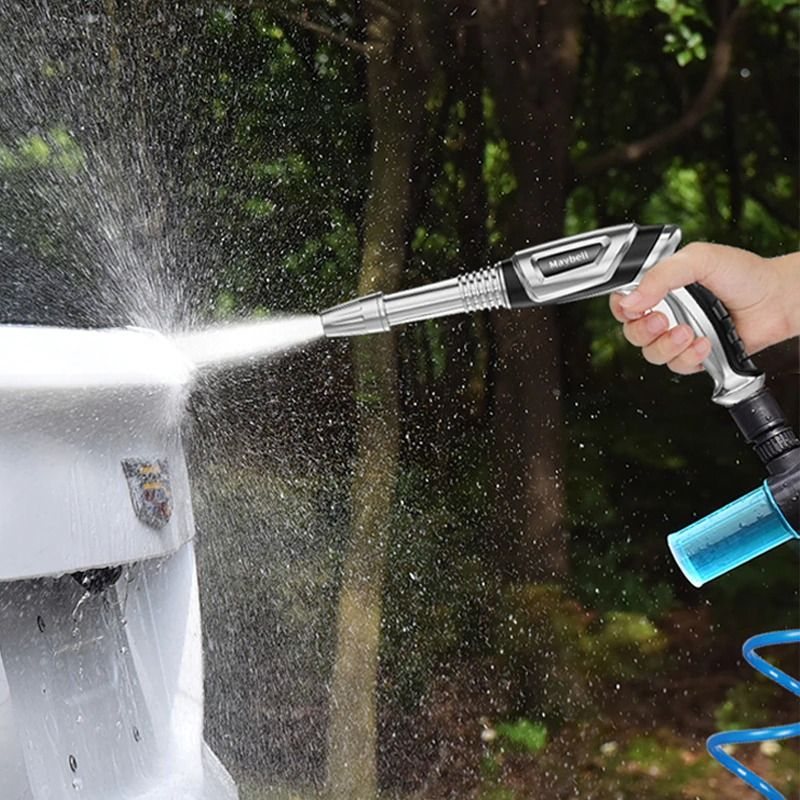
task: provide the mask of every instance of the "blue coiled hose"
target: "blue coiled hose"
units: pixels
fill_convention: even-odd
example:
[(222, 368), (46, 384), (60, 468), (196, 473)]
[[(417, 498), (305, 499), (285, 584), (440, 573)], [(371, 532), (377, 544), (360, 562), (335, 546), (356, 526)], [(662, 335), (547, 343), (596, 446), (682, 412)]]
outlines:
[[(768, 783), (723, 750), (723, 746), (754, 743), (773, 740), (784, 740), (800, 736), (800, 722), (790, 725), (765, 728), (722, 732), (712, 735), (707, 741), (708, 752), (723, 766), (769, 800), (785, 800), (784, 796)], [(742, 649), (744, 658), (750, 665), (780, 686), (800, 697), (800, 681), (792, 677), (770, 664), (755, 651), (768, 646), (800, 643), (800, 630), (787, 630), (764, 633), (752, 637), (745, 642)]]

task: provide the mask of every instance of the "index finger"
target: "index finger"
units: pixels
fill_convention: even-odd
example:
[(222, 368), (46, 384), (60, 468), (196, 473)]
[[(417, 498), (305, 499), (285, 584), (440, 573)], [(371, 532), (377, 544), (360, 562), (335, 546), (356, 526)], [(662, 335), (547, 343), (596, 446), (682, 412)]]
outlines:
[(612, 293), (609, 298), (609, 306), (612, 314), (617, 321), (623, 323), (629, 322), (641, 316), (641, 314), (627, 311), (622, 308), (621, 303), (625, 295), (618, 293)]
[(695, 282), (702, 282), (709, 272), (705, 249), (700, 246), (689, 245), (672, 256), (657, 264), (644, 275), (638, 288), (620, 300), (620, 308), (627, 314), (642, 313), (658, 304), (670, 290), (679, 288)]

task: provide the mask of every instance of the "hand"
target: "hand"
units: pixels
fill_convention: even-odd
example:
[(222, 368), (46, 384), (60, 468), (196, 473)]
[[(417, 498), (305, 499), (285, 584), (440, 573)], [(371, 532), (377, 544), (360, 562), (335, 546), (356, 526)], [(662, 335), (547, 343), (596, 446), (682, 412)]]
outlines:
[(742, 249), (706, 243), (692, 243), (650, 269), (636, 290), (627, 295), (612, 294), (610, 305), (613, 316), (624, 325), (624, 336), (633, 344), (642, 348), (645, 359), (652, 364), (666, 364), (677, 374), (688, 374), (699, 371), (711, 348), (708, 338), (696, 337), (690, 325), (679, 325), (669, 331), (667, 317), (662, 313), (649, 311), (663, 299), (669, 290), (697, 282), (709, 289), (726, 305), (748, 353), (753, 353), (798, 333), (797, 308), (800, 304), (800, 272), (797, 254), (776, 259), (765, 259)]

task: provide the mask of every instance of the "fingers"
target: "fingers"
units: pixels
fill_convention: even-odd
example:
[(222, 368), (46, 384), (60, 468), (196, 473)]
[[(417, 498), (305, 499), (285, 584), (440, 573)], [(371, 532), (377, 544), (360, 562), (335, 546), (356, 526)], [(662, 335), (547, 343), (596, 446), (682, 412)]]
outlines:
[(614, 294), (610, 299), (610, 309), (616, 320), (622, 323), (625, 337), (634, 345), (642, 348), (645, 359), (652, 364), (661, 365), (666, 364), (675, 373), (684, 375), (699, 372), (711, 349), (710, 343), (705, 337), (696, 338), (691, 328), (684, 324), (669, 330), (666, 316), (658, 312), (646, 313), (664, 299), (669, 291), (694, 282), (704, 282), (712, 272), (716, 272), (719, 265), (714, 258), (714, 246), (699, 243), (687, 246), (676, 254), (653, 267), (643, 278), (637, 289), (627, 295)]
[[(651, 364), (662, 365), (678, 360), (693, 343), (695, 338), (692, 329), (687, 325), (679, 325), (659, 337), (649, 344), (643, 347), (642, 352), (645, 359)], [(691, 358), (687, 356), (685, 360), (691, 363)]]
[(629, 318), (625, 314), (621, 306), (621, 302), (624, 296), (623, 294), (613, 293), (609, 299), (609, 305), (612, 314), (617, 321), (623, 323), (627, 322)]
[(695, 338), (693, 332), (689, 326), (681, 325), (660, 336), (642, 350), (644, 358), (650, 363), (656, 365), (668, 365), (669, 369), (677, 374), (686, 375), (696, 373), (702, 369), (702, 363), (709, 355), (711, 348), (710, 342), (704, 337)]
[(703, 369), (702, 363), (708, 356), (711, 350), (711, 345), (708, 339), (703, 337), (697, 339), (677, 357), (667, 362), (670, 370), (677, 374), (684, 375), (695, 374)]
[(694, 374), (702, 369), (702, 363), (709, 354), (711, 349), (710, 342), (704, 337), (697, 338), (689, 325), (680, 325), (668, 330), (669, 323), (667, 317), (659, 312), (651, 312), (635, 320), (626, 320), (618, 304), (612, 299), (611, 306), (613, 315), (624, 322), (623, 331), (626, 338), (630, 343), (642, 349), (644, 358), (650, 363), (657, 365), (667, 365), (673, 372), (683, 375)]
[(671, 289), (675, 289), (694, 282), (704, 282), (713, 266), (713, 259), (709, 258), (709, 246), (701, 244), (687, 246), (673, 256), (659, 263), (647, 272), (636, 290), (618, 300), (618, 311), (628, 319), (632, 319), (657, 305)]
[(652, 344), (662, 334), (666, 332), (668, 328), (668, 321), (666, 316), (659, 312), (653, 312), (633, 321), (625, 321), (623, 327), (623, 332), (627, 340), (632, 344), (638, 347), (645, 347)]

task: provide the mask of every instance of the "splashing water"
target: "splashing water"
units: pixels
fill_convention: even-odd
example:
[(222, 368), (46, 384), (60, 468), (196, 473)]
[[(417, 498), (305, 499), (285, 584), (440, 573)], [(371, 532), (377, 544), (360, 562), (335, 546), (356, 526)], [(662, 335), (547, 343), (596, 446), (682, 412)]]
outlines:
[(177, 335), (173, 339), (177, 347), (198, 367), (238, 364), (287, 352), (319, 338), (323, 335), (321, 320), (315, 315), (281, 317), (245, 323), (211, 327), (203, 330)]
[[(202, 5), (179, 8), (151, 4), (83, 3), (72, 0), (35, 0), (0, 4), (0, 297), (0, 321), (13, 323), (67, 325), (77, 327), (133, 325), (172, 331), (198, 324), (214, 311), (214, 299), (244, 282), (238, 270), (252, 253), (234, 222), (235, 203), (223, 207), (215, 202), (236, 160), (232, 143), (222, 135), (221, 123), (202, 111), (212, 95), (217, 70), (207, 68), (218, 47), (207, 32), (210, 17)], [(272, 295), (260, 302), (274, 304)]]
[(44, 390), (54, 401), (57, 392), (64, 390), (88, 392), (107, 388), (159, 386), (180, 388), (190, 381), (190, 366), (179, 352), (164, 346), (164, 339), (155, 331), (122, 329), (85, 330), (38, 326), (14, 326), (0, 325), (0, 391), (26, 393)]
[[(206, 730), (210, 745), (239, 780), (252, 775), (259, 788), (282, 777), (304, 785), (315, 782), (323, 766), (328, 675), (333, 651), (337, 565), (347, 527), (351, 407), (346, 389), (332, 392), (327, 379), (347, 388), (342, 347), (289, 357), (278, 371), (224, 370), (192, 383), (187, 361), (201, 368), (239, 364), (299, 350), (322, 334), (317, 317), (279, 317), (205, 328), (222, 310), (243, 314), (253, 307), (287, 310), (305, 307), (317, 284), (287, 278), (282, 265), (307, 234), (309, 205), (263, 217), (251, 213), (246, 200), (280, 194), (263, 172), (250, 169), (252, 142), (238, 122), (250, 108), (221, 76), (233, 74), (237, 81), (262, 80), (231, 46), (226, 19), (207, 4), (86, 3), (75, 0), (11, 0), (0, 7), (0, 323), (102, 330), (56, 331), (30, 331), (31, 350), (20, 348), (0, 359), (20, 382), (48, 381), (44, 396), (56, 402), (51, 383), (89, 389), (163, 379), (171, 385), (191, 386), (191, 415), (176, 407), (185, 426), (199, 530), (200, 586), (206, 613)], [(265, 127), (283, 129), (283, 84), (266, 87)], [(258, 159), (283, 163), (284, 149), (277, 135), (275, 148), (259, 149)], [(107, 328), (140, 326), (168, 335), (166, 340)], [(264, 40), (256, 37), (250, 58), (262, 63)], [(85, 795), (90, 788), (78, 774), (73, 785)]]

